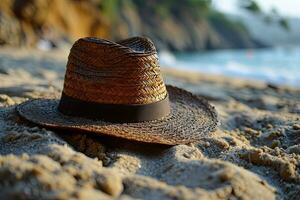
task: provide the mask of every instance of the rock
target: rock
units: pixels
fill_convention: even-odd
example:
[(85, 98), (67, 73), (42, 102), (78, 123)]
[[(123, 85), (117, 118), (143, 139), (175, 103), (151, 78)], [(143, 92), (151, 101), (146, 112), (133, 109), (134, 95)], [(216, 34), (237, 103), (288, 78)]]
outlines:
[[(30, 1), (14, 0), (4, 0), (0, 2), (0, 13), (5, 13), (0, 16), (0, 38), (3, 44), (16, 45), (37, 46), (38, 42), (42, 39), (52, 42), (56, 42), (60, 43), (67, 38), (73, 41), (80, 37), (95, 36), (107, 38), (108, 36), (108, 29), (109, 25), (105, 22), (106, 19), (98, 9), (95, 1), (81, 1), (59, 0), (34, 0)], [(65, 14), (65, 10), (68, 10), (68, 14)]]
[[(251, 48), (261, 46), (258, 42), (252, 39), (248, 32), (232, 20), (223, 16), (214, 15), (214, 11), (210, 7), (208, 11), (213, 14), (200, 16), (195, 15), (193, 7), (185, 7), (190, 5), (187, 1), (185, 6), (175, 2), (173, 6), (169, 7), (164, 3), (154, 7), (151, 3), (146, 2), (142, 4), (137, 1), (132, 1), (125, 3), (116, 1), (107, 5), (99, 0), (73, 1), (75, 0), (33, 0), (29, 1), (15, 0), (1, 0), (0, 5), (1, 16), (0, 17), (0, 43), (11, 45), (22, 45), (38, 47), (41, 41), (46, 41), (54, 46), (61, 44), (67, 40), (73, 42), (80, 37), (93, 36), (116, 40), (123, 39), (131, 36), (140, 35), (145, 35), (153, 39), (159, 49), (175, 51), (193, 51), (206, 49), (227, 48)], [(158, 10), (166, 10), (163, 15)], [(68, 9), (68, 14), (64, 13)]]
[(0, 45), (4, 45), (17, 46), (21, 45), (22, 39), (21, 28), (19, 23), (17, 19), (6, 14), (0, 10)]

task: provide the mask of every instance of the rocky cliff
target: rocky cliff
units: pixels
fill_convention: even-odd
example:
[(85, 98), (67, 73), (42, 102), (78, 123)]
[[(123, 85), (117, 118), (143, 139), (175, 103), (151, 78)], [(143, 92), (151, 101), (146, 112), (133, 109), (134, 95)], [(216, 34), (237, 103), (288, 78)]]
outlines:
[(212, 10), (206, 1), (186, 1), (174, 2), (165, 0), (161, 1), (156, 0), (152, 1), (130, 0), (126, 1), (114, 0), (1, 0), (0, 5), (0, 44), (4, 45), (23, 46), (35, 46), (42, 39), (48, 40), (57, 45), (63, 41), (72, 42), (80, 37), (93, 36), (116, 40), (136, 35), (145, 35), (153, 39), (159, 49), (165, 49), (175, 51), (189, 51), (222, 48), (250, 48), (262, 46), (261, 44), (253, 40), (248, 33), (244, 26), (236, 22), (231, 21), (224, 16)]

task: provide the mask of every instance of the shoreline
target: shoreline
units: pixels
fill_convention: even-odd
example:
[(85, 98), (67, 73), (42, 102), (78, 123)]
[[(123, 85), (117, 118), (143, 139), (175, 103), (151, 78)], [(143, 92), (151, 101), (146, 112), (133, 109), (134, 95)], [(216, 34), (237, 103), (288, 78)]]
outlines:
[(300, 87), (299, 83), (300, 81), (297, 75), (300, 61), (298, 57), (300, 50), (299, 46), (295, 46), (290, 48), (279, 47), (263, 50), (234, 50), (228, 50), (216, 52), (199, 52), (191, 53), (171, 54), (167, 52), (162, 52), (160, 57), (162, 66), (165, 66), (180, 70), (197, 73), (201, 73), (215, 75), (224, 75), (230, 78), (236, 78), (247, 79), (251, 81), (263, 81), (275, 85), (284, 85), (294, 87)]
[(190, 70), (176, 69), (177, 68), (167, 67), (162, 67), (162, 72), (167, 76), (171, 76), (176, 78), (185, 80), (192, 83), (195, 82), (199, 81), (210, 82), (214, 82), (219, 84), (240, 85), (240, 87), (247, 86), (252, 86), (258, 88), (262, 88), (267, 87), (275, 89), (276, 88), (286, 89), (290, 90), (295, 91), (295, 92), (300, 91), (300, 86), (296, 86), (287, 84), (283, 84), (271, 83), (267, 81), (248, 78), (240, 78), (231, 76), (221, 75), (209, 73)]

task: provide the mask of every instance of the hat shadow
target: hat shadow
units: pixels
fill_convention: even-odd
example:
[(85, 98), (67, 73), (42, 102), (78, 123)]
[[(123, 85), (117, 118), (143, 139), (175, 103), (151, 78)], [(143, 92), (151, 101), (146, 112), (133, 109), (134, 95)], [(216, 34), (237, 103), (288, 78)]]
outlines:
[[(102, 146), (106, 150), (111, 152), (116, 151), (120, 152), (121, 151), (125, 151), (130, 154), (140, 154), (147, 157), (157, 157), (163, 153), (166, 150), (172, 147), (171, 145), (152, 143), (143, 142), (131, 140), (126, 139), (109, 135), (105, 135), (95, 134), (95, 133), (82, 130), (71, 130), (51, 129), (60, 137), (74, 148), (90, 157), (98, 157), (92, 154), (86, 154), (85, 149), (83, 149), (79, 146), (82, 146), (82, 142), (85, 142), (87, 144), (85, 146), (92, 143), (92, 145), (87, 148), (91, 148), (96, 145)], [(97, 154), (100, 152), (95, 152)]]

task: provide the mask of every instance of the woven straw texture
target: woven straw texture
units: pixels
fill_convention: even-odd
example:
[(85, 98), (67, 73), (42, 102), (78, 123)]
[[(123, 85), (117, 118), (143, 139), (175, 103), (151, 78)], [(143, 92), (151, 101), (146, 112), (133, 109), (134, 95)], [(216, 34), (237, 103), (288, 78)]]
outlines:
[(166, 89), (160, 71), (157, 54), (154, 45), (149, 39), (142, 37), (134, 37), (116, 43), (102, 39), (90, 38), (79, 39), (72, 47), (69, 56), (65, 78), (63, 93), (74, 98), (91, 102), (111, 104), (148, 104), (162, 100), (167, 96)]
[(116, 136), (139, 141), (166, 144), (179, 144), (196, 142), (206, 135), (210, 132), (215, 130), (218, 124), (218, 119), (215, 109), (205, 101), (184, 90), (170, 86), (166, 87), (163, 81), (160, 70), (156, 50), (153, 43), (149, 39), (141, 37), (134, 37), (116, 43), (102, 39), (90, 38), (79, 39), (72, 47), (69, 56), (65, 78), (63, 92), (67, 95), (73, 98), (89, 102), (104, 104), (119, 104), (123, 105), (134, 104), (143, 105), (157, 102), (163, 100), (168, 94), (170, 102), (171, 113), (162, 119), (151, 121), (128, 123), (114, 123), (80, 117), (75, 117), (64, 115), (58, 111), (58, 106), (59, 100), (51, 99), (41, 99), (29, 101), (19, 105), (16, 109), (21, 116), (32, 122), (42, 125), (55, 128), (85, 130), (85, 131)]
[(219, 122), (218, 121), (216, 110), (206, 101), (184, 90), (171, 86), (167, 86), (167, 90), (169, 95), (171, 108), (171, 114), (163, 119), (145, 122), (133, 123), (111, 123), (98, 120), (94, 120), (77, 117), (71, 117), (61, 114), (57, 109), (59, 100), (55, 99), (40, 99), (28, 101), (17, 106), (17, 111), (21, 116), (34, 123), (49, 127), (63, 129), (83, 130), (91, 133), (110, 135), (123, 138), (145, 142), (167, 144), (171, 145), (191, 143), (199, 141), (201, 138), (209, 136), (210, 132), (215, 130)]

